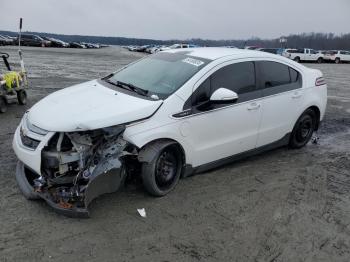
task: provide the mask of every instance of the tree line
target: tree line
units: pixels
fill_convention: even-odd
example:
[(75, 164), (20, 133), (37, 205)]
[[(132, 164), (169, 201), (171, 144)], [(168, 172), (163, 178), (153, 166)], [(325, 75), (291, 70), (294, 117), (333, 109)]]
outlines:
[[(95, 36), (73, 35), (54, 34), (50, 33), (28, 32), (24, 32), (27, 33), (56, 38), (68, 42), (82, 42), (97, 43), (109, 45), (149, 45), (153, 44), (168, 45), (181, 42), (195, 44), (201, 46), (234, 46), (238, 47), (251, 46), (255, 46), (276, 48), (280, 47), (301, 48), (311, 48), (319, 50), (329, 50), (333, 49), (350, 50), (350, 33), (346, 34), (336, 35), (332, 33), (308, 33), (294, 34), (280, 37), (286, 39), (286, 42), (281, 43), (280, 38), (270, 39), (251, 38), (244, 40), (213, 40), (196, 38), (183, 40), (176, 39), (170, 40), (161, 40), (137, 38), (115, 37)], [(17, 36), (17, 32), (5, 31), (0, 31), (0, 34), (3, 34), (13, 36)]]

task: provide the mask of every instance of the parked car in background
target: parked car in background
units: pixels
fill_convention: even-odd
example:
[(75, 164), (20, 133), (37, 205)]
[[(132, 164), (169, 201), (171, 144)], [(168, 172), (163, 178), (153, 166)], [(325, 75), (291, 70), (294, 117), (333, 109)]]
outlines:
[(138, 52), (146, 52), (147, 48), (151, 47), (151, 45), (141, 45), (143, 46), (139, 46), (136, 50)]
[(51, 42), (51, 45), (49, 46), (54, 47), (69, 47), (69, 44), (61, 40), (49, 37), (42, 37), (42, 38)]
[(131, 45), (126, 48), (130, 51), (136, 51), (138, 47), (139, 46)]
[(285, 49), (283, 48), (278, 48), (277, 53), (277, 54), (282, 56)]
[(69, 42), (69, 47), (72, 48), (85, 48), (83, 49), (87, 48), (85, 45), (77, 42), (71, 42), (70, 44)]
[(335, 62), (333, 61), (332, 60), (332, 56), (338, 53), (338, 51), (336, 50), (328, 50), (326, 51), (319, 51), (322, 52), (324, 55), (324, 61), (327, 62)]
[(100, 48), (99, 44), (90, 43), (82, 42), (79, 44), (86, 46), (84, 47), (92, 49), (96, 49)]
[(260, 48), (258, 49), (257, 50), (257, 51), (261, 51), (274, 54), (278, 54), (279, 48)]
[(160, 45), (158, 46), (157, 46), (151, 50), (153, 53), (157, 53), (157, 52), (161, 51), (161, 49), (166, 47), (168, 47), (164, 45)]
[(283, 56), (287, 58), (289, 58), (291, 53), (299, 52), (298, 51), (298, 49), (286, 48), (288, 49), (284, 49), (282, 53), (282, 57)]
[(259, 49), (261, 47), (257, 46), (245, 46), (244, 49), (253, 50)]
[(128, 46), (124, 46), (124, 48), (129, 49), (127, 50), (132, 51), (143, 52), (151, 54), (156, 53), (160, 51), (170, 50), (172, 49), (191, 48), (195, 48), (200, 46), (193, 44), (175, 44), (170, 46), (162, 45), (158, 45), (150, 44), (152, 45), (148, 45), (136, 46), (132, 45)]
[(162, 51), (174, 49), (190, 48), (191, 46), (188, 44), (176, 44), (169, 46), (160, 48), (160, 51)]
[(9, 36), (0, 35), (0, 45), (12, 45), (14, 44), (14, 40), (8, 37)]
[(15, 40), (17, 38), (15, 36), (3, 35), (6, 37), (10, 39)]
[(51, 42), (50, 46), (53, 47), (69, 47), (69, 44), (61, 40), (49, 37), (40, 36), (43, 38), (43, 39)]
[[(31, 46), (44, 47), (48, 47), (51, 45), (51, 41), (45, 40), (41, 37), (37, 35), (29, 34), (22, 34), (21, 37), (21, 45), (24, 46)], [(15, 41), (16, 44), (18, 44), (19, 40), (18, 36)]]
[(328, 61), (334, 62), (338, 64), (343, 62), (347, 63), (350, 62), (350, 51), (342, 50), (330, 50), (332, 51), (327, 51), (325, 54), (325, 60)]
[(157, 49), (159, 49), (160, 46), (158, 45), (151, 45), (147, 48), (146, 48), (145, 52), (151, 54), (155, 53)]
[(324, 60), (324, 54), (320, 53), (313, 49), (305, 48), (303, 49), (286, 49), (283, 55), (284, 56), (297, 62), (305, 61), (309, 62), (313, 62), (322, 63)]

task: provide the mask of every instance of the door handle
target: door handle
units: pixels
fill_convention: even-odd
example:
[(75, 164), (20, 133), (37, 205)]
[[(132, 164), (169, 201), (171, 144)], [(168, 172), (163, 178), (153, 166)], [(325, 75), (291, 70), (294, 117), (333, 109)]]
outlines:
[(292, 97), (294, 99), (300, 98), (302, 95), (301, 93), (297, 92), (293, 94)]
[(251, 103), (248, 107), (247, 109), (250, 111), (252, 110), (256, 110), (260, 108), (261, 105), (257, 103)]

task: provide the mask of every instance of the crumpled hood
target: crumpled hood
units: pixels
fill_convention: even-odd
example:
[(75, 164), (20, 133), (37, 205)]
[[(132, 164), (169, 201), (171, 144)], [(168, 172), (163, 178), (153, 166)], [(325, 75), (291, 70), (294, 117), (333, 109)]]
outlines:
[(161, 106), (162, 100), (155, 101), (144, 99), (118, 92), (99, 84), (97, 80), (95, 80), (66, 88), (49, 95), (34, 105), (30, 110), (28, 116), (28, 120), (34, 125), (47, 131), (62, 132), (68, 132), (90, 130), (117, 125), (146, 118), (150, 116)]

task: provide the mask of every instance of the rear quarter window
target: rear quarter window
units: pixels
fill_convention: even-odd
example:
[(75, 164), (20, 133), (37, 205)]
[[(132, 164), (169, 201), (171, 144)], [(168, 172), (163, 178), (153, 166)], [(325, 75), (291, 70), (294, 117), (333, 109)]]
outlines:
[(292, 68), (289, 67), (291, 82), (294, 83), (299, 81), (301, 77), (300, 78), (300, 73)]

